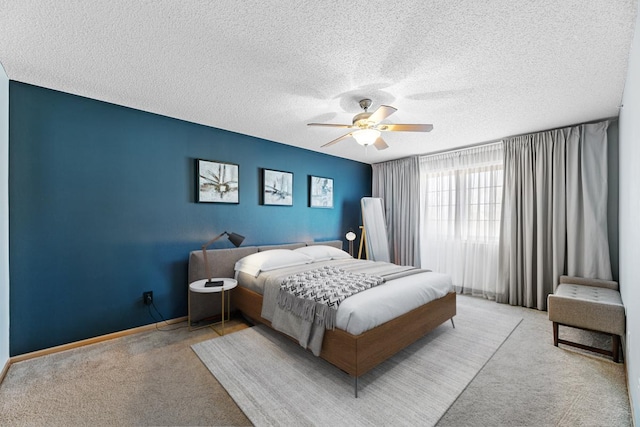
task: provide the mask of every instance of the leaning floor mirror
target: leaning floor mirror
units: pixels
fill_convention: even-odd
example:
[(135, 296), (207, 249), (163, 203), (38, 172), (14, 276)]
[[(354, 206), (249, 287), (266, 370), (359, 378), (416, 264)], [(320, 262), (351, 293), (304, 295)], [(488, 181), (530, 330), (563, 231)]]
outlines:
[(364, 233), (367, 250), (368, 259), (375, 261), (381, 261), (390, 262), (390, 254), (383, 200), (380, 198), (374, 198), (366, 197), (361, 199), (361, 205)]

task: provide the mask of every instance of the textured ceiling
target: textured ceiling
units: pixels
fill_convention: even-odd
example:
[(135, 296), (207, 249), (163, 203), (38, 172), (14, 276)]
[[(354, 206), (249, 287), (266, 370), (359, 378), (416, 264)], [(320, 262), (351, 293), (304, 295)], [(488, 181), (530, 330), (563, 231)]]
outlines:
[[(0, 0), (0, 61), (11, 79), (364, 162), (371, 163), (495, 140), (503, 137), (616, 116), (623, 92), (638, 0), (597, 0), (379, 1), (375, 0), (327, 1), (256, 1)], [(393, 123), (433, 123), (432, 133), (384, 133), (390, 148), (383, 151), (362, 148), (351, 138), (325, 149), (319, 146), (347, 132), (343, 129), (307, 127), (308, 122), (350, 123), (352, 116), (360, 111), (357, 101), (365, 96), (373, 100), (372, 110), (382, 103), (399, 108), (387, 121)]]

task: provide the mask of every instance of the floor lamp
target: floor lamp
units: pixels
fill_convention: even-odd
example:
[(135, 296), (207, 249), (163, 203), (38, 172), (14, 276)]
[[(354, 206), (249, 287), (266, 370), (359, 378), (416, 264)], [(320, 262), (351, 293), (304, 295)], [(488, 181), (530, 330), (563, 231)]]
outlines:
[(245, 238), (245, 237), (235, 233), (229, 233), (225, 231), (202, 245), (202, 249), (205, 266), (205, 272), (207, 280), (205, 286), (209, 287), (214, 286), (222, 286), (224, 282), (220, 281), (220, 283), (212, 282), (212, 278), (211, 269), (208, 260), (207, 251), (207, 247), (219, 239), (226, 235), (227, 235), (229, 240), (235, 247), (239, 247)]

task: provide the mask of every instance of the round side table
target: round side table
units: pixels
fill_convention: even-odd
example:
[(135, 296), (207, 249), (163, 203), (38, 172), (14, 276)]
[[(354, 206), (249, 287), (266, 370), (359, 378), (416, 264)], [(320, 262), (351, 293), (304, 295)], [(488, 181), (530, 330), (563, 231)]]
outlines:
[[(194, 328), (192, 327), (191, 314), (191, 295), (189, 295), (189, 310), (188, 317), (189, 329), (193, 330), (209, 326), (214, 326), (220, 323), (221, 325), (221, 333), (214, 328), (220, 335), (224, 335), (224, 322), (230, 320), (230, 292), (228, 292), (237, 286), (237, 280), (230, 278), (212, 278), (210, 282), (222, 282), (222, 285), (206, 287), (206, 283), (210, 280), (206, 279), (200, 280), (193, 282), (189, 285), (189, 292), (202, 293), (221, 293), (221, 321)], [(226, 316), (225, 313), (225, 293), (227, 297), (226, 300)]]

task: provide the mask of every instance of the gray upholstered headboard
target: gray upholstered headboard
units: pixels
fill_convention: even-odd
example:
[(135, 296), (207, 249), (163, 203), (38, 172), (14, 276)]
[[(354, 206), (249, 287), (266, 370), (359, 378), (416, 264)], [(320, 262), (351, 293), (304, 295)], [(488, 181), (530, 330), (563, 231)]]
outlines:
[[(343, 250), (343, 243), (340, 239), (323, 242), (295, 243), (275, 245), (252, 246), (226, 249), (213, 249), (207, 251), (207, 256), (212, 275), (212, 277), (226, 277), (230, 278), (234, 277), (234, 266), (237, 261), (246, 256), (262, 251), (273, 249), (294, 249), (306, 246), (317, 245), (326, 245), (338, 248)], [(204, 258), (201, 250), (190, 252), (188, 274), (188, 283), (206, 278), (204, 262)]]

